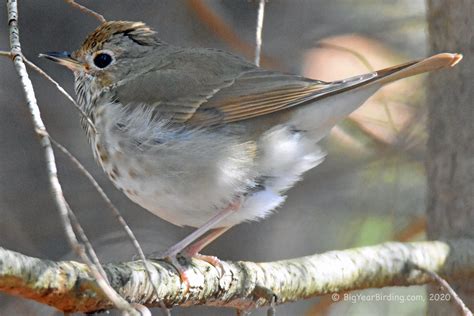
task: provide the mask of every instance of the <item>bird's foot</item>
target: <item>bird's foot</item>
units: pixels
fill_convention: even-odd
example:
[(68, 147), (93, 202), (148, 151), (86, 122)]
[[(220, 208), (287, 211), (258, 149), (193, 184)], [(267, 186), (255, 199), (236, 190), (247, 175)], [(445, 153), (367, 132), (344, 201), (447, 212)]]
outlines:
[(162, 260), (168, 263), (174, 267), (177, 271), (179, 275), (181, 282), (182, 286), (184, 286), (184, 295), (188, 292), (190, 288), (190, 279), (189, 275), (191, 256), (189, 256), (185, 253), (183, 254), (170, 252), (171, 248), (164, 252), (153, 252), (145, 255), (147, 259), (156, 260)]
[(177, 271), (180, 277), (181, 283), (184, 287), (184, 295), (188, 292), (191, 286), (190, 281), (190, 261), (193, 259), (201, 260), (206, 262), (213, 266), (217, 271), (220, 279), (225, 273), (224, 266), (221, 260), (214, 256), (204, 255), (200, 254), (196, 252), (192, 249), (186, 249), (179, 253), (175, 255), (166, 255), (163, 259), (171, 264)]
[(189, 262), (186, 257), (179, 255), (175, 255), (177, 256), (169, 256), (163, 257), (163, 261), (164, 260), (171, 264), (177, 271), (179, 275), (182, 288), (184, 285), (184, 289), (183, 294), (184, 295), (189, 291), (190, 287), (189, 266)]
[(214, 267), (218, 271), (219, 279), (223, 276), (225, 272), (224, 267), (222, 261), (215, 256), (205, 255), (198, 253), (201, 249), (201, 245), (197, 243), (191, 245), (185, 249), (180, 254), (186, 256), (184, 257), (192, 258), (204, 261), (208, 263)]

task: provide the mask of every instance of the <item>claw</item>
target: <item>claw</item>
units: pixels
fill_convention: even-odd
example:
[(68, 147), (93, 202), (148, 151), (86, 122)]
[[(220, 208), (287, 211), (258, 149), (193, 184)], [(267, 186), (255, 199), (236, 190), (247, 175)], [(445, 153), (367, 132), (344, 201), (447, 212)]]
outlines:
[(164, 260), (171, 264), (177, 271), (180, 277), (181, 285), (182, 286), (184, 285), (183, 295), (187, 294), (189, 292), (190, 288), (190, 284), (189, 279), (188, 272), (185, 265), (183, 265), (180, 261), (180, 259), (185, 260), (185, 258), (181, 256), (177, 255), (179, 256), (170, 256), (164, 257)]
[(198, 253), (192, 253), (192, 249), (186, 249), (183, 254), (182, 252), (176, 256), (167, 256), (163, 259), (172, 265), (177, 271), (180, 277), (181, 283), (183, 287), (184, 284), (184, 290), (183, 295), (185, 295), (190, 289), (189, 267), (181, 262), (186, 261), (193, 258), (204, 261), (208, 263), (214, 267), (218, 272), (219, 278), (222, 278), (224, 276), (225, 272), (224, 266), (221, 260), (214, 256), (203, 255)]
[(214, 256), (203, 255), (198, 253), (197, 253), (195, 254), (194, 254), (193, 258), (205, 261), (206, 262), (213, 266), (218, 271), (219, 277), (220, 278), (222, 278), (224, 276), (225, 272), (224, 266), (221, 260)]

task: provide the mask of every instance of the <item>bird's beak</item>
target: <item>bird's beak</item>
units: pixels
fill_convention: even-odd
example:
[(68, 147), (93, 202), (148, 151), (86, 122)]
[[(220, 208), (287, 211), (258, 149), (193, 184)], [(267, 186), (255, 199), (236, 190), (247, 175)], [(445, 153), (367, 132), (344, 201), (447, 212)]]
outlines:
[(56, 62), (68, 68), (73, 71), (77, 71), (80, 70), (84, 68), (83, 64), (81, 63), (77, 60), (73, 58), (69, 52), (63, 51), (65, 52), (48, 52), (40, 54), (39, 53), (39, 57), (43, 57), (55, 62)]

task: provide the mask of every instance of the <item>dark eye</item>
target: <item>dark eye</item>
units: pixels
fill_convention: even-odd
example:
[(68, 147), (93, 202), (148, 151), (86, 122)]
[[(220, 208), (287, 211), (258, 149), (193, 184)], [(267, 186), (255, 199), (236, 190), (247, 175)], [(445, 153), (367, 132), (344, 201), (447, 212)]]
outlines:
[(99, 68), (104, 68), (108, 66), (112, 61), (112, 58), (109, 54), (105, 53), (100, 53), (95, 56), (93, 61), (95, 65)]

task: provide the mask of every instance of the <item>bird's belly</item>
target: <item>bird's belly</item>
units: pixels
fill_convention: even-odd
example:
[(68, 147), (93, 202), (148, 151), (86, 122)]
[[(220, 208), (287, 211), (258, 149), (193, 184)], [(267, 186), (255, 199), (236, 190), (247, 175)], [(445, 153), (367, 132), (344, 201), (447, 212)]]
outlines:
[[(204, 174), (176, 174), (172, 171), (159, 168), (160, 160), (146, 161), (138, 157), (126, 157), (116, 152), (109, 151), (109, 155), (113, 157), (110, 162), (101, 163), (103, 169), (115, 186), (133, 201), (154, 214), (176, 225), (199, 226), (232, 201), (233, 195), (243, 188), (231, 183), (226, 184), (226, 179), (221, 178), (219, 182), (215, 177)], [(209, 174), (214, 173), (209, 170)]]
[[(147, 148), (131, 145), (131, 141), (124, 142), (119, 134), (108, 132), (103, 132), (92, 141), (94, 156), (116, 187), (129, 197), (133, 201), (154, 214), (174, 224), (181, 226), (200, 226), (219, 211), (232, 203), (236, 196), (242, 196), (249, 188), (253, 186), (256, 173), (254, 162), (255, 154), (254, 144), (247, 142), (240, 142), (229, 139), (222, 139), (222, 135), (195, 135), (187, 140), (157, 144), (155, 148)], [(233, 225), (245, 220), (252, 219), (252, 214), (233, 218)]]
[[(282, 194), (298, 180), (304, 172), (320, 163), (324, 155), (314, 143), (303, 134), (284, 124), (276, 126), (251, 141), (245, 130), (221, 131), (193, 131), (178, 135), (175, 130), (166, 131), (161, 124), (152, 125), (143, 124), (136, 127), (131, 124), (139, 120), (128, 121), (110, 111), (95, 123), (100, 132), (91, 141), (96, 159), (117, 188), (124, 192), (130, 199), (154, 214), (174, 224), (181, 226), (200, 226), (237, 199), (241, 201), (241, 208), (223, 221), (220, 225), (229, 226), (245, 221), (256, 220), (264, 217), (285, 200)], [(115, 122), (123, 122), (120, 126)]]

